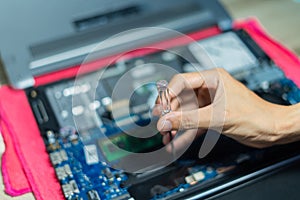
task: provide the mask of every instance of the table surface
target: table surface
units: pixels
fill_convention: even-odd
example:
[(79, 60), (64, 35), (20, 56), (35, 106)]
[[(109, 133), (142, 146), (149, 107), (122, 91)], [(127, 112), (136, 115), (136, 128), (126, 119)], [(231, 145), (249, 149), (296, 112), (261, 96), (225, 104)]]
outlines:
[[(222, 2), (229, 11), (234, 19), (242, 19), (250, 16), (254, 16), (258, 18), (269, 33), (276, 39), (299, 55), (300, 55), (300, 28), (299, 24), (300, 14), (300, 0), (241, 0), (221, 0)], [(300, 162), (298, 164), (281, 172), (263, 180), (258, 183), (251, 185), (230, 193), (220, 198), (221, 200), (234, 199), (285, 199), (287, 196), (290, 199), (299, 199), (300, 191), (296, 188), (299, 188), (300, 172), (299, 168), (300, 166)], [(17, 197), (12, 198), (5, 194), (2, 179), (0, 176), (0, 200), (31, 200), (35, 197), (30, 193)], [(7, 82), (0, 62), (0, 84), (6, 84)], [(0, 155), (4, 153), (5, 146), (1, 137), (0, 138)]]

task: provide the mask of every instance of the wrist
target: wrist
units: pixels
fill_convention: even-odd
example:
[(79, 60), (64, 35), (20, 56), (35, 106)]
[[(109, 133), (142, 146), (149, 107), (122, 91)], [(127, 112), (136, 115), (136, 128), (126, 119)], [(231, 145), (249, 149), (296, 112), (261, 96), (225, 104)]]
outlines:
[(275, 124), (275, 133), (279, 135), (277, 143), (278, 142), (280, 144), (292, 142), (299, 140), (300, 140), (300, 125), (299, 121), (300, 115), (300, 104), (295, 104), (297, 105), (285, 106), (276, 106), (276, 111), (274, 112), (274, 116), (276, 119), (274, 120)]

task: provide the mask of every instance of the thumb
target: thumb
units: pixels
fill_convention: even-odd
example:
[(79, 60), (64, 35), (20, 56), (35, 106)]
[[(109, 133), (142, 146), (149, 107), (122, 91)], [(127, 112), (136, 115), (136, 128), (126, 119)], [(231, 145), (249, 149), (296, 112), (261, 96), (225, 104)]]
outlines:
[(201, 128), (205, 129), (209, 128), (211, 118), (212, 114), (212, 108), (210, 105), (205, 107), (198, 109), (186, 111), (177, 111), (171, 112), (167, 114), (160, 118), (157, 124), (157, 129), (162, 132), (174, 130), (191, 129)]

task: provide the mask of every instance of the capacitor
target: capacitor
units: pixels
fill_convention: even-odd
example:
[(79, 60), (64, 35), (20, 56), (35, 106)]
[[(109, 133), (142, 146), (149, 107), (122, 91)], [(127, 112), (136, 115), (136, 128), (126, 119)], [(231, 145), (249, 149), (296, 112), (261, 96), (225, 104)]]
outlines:
[(158, 80), (156, 84), (160, 101), (160, 103), (162, 107), (162, 115), (164, 115), (170, 112), (171, 112), (171, 108), (169, 92), (168, 83), (166, 80)]

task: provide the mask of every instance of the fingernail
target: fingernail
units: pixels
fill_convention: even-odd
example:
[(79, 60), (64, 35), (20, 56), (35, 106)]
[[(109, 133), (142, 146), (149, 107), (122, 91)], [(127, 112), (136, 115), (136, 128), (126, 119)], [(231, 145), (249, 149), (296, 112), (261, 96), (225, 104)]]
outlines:
[(162, 120), (160, 123), (159, 121), (158, 128), (160, 131), (170, 131), (172, 128), (172, 123), (170, 121), (166, 120)]

